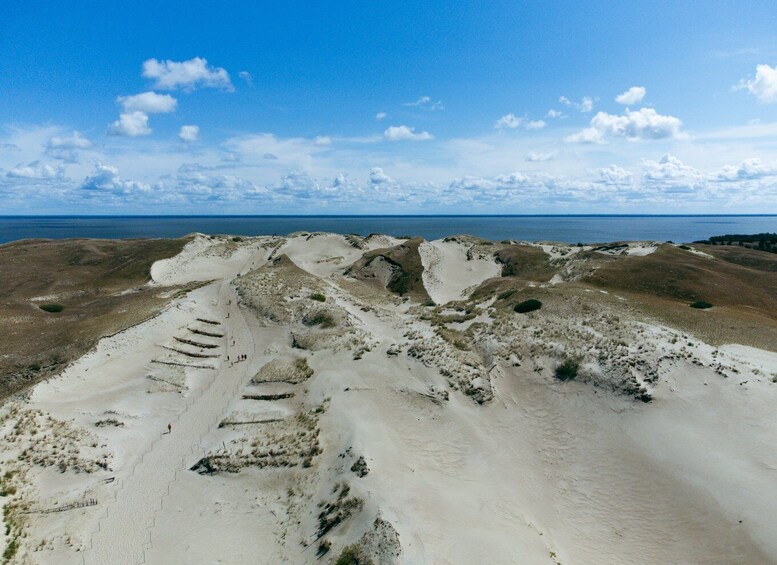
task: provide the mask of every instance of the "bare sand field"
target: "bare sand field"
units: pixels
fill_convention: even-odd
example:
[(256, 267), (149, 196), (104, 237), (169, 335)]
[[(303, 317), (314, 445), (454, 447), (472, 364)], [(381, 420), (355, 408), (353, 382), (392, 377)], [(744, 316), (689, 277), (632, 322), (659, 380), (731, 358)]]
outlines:
[[(151, 301), (110, 331), (92, 326), (53, 370), (14, 386), (0, 408), (0, 504), (4, 511), (0, 545), (7, 563), (97, 564), (174, 563), (574, 564), (777, 563), (777, 322), (777, 269), (756, 251), (642, 242), (572, 247), (551, 242), (491, 242), (460, 235), (434, 241), (299, 232), (287, 237), (212, 237), (195, 234), (172, 247), (157, 245), (154, 257), (95, 297), (142, 295)], [(21, 311), (44, 301), (19, 280), (5, 307)], [(80, 300), (77, 323), (88, 318), (89, 301)], [(55, 333), (58, 348), (80, 337)], [(0, 259), (10, 264), (12, 251), (0, 245)], [(6, 333), (17, 321), (4, 313)], [(98, 300), (100, 317), (111, 310)]]

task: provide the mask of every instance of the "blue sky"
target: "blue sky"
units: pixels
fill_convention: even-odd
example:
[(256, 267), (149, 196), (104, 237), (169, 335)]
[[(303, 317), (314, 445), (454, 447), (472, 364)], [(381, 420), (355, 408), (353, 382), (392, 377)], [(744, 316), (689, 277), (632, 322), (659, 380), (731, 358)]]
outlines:
[(777, 10), (768, 2), (568, 2), (546, 3), (488, 2), (347, 2), (221, 3), (189, 2), (179, 5), (135, 2), (115, 8), (97, 2), (53, 3), (11, 5), (0, 24), (0, 213), (668, 213), (777, 213)]

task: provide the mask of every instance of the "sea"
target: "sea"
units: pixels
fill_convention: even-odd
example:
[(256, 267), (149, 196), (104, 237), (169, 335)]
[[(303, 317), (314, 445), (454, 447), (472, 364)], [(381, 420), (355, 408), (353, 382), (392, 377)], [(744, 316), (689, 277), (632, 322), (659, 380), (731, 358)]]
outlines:
[(317, 231), (365, 235), (377, 233), (399, 236), (420, 236), (428, 240), (459, 234), (467, 234), (491, 240), (551, 241), (569, 243), (595, 243), (634, 240), (689, 242), (706, 239), (715, 235), (777, 232), (777, 215), (473, 215), (357, 216), (310, 215), (306, 216), (0, 216), (0, 244), (22, 239), (35, 238), (57, 239), (72, 238), (173, 238), (196, 232), (212, 235), (283, 235), (303, 231)]

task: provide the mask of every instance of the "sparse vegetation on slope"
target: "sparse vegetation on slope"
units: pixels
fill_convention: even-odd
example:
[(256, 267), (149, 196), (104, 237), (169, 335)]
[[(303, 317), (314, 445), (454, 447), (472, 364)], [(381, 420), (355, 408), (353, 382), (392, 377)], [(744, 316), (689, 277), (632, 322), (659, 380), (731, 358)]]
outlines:
[(150, 268), (155, 261), (177, 255), (189, 240), (185, 238), (149, 240), (25, 240), (0, 245), (0, 318), (14, 321), (4, 327), (3, 337), (0, 341), (0, 399), (58, 371), (71, 360), (85, 353), (103, 336), (110, 335), (148, 318), (173, 297), (173, 292), (161, 295), (167, 289), (144, 286), (150, 279)]

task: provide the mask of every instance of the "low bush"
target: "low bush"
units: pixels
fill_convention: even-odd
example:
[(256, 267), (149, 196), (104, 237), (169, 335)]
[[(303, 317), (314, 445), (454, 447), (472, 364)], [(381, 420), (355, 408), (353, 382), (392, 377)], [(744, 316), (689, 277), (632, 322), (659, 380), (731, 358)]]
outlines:
[(561, 381), (566, 381), (575, 379), (579, 368), (579, 362), (574, 359), (567, 359), (556, 368), (555, 373), (556, 378)]
[(713, 305), (711, 303), (704, 301), (697, 301), (695, 302), (690, 304), (690, 307), (698, 309), (707, 309), (712, 308)]
[(497, 299), (502, 300), (504, 300), (508, 298), (517, 292), (515, 289), (510, 289), (502, 292), (497, 295)]
[(64, 307), (63, 305), (55, 303), (46, 303), (48, 304), (43, 304), (38, 307), (45, 312), (54, 313), (58, 313), (63, 311)]
[(320, 293), (313, 293), (310, 295), (310, 299), (321, 302), (325, 302), (326, 301), (326, 297), (324, 294)]
[(529, 299), (515, 305), (514, 310), (518, 313), (526, 313), (538, 310), (542, 307), (542, 302), (538, 300), (534, 299)]
[(318, 326), (324, 329), (331, 328), (336, 326), (335, 320), (331, 314), (325, 311), (317, 311), (307, 316), (303, 319), (303, 323), (308, 326)]

